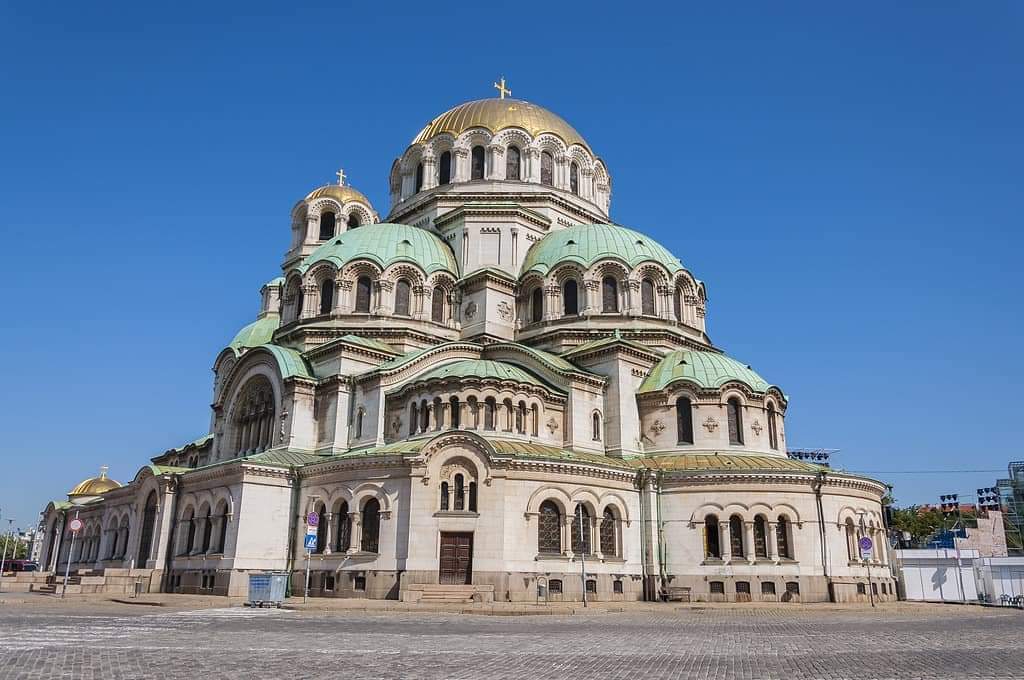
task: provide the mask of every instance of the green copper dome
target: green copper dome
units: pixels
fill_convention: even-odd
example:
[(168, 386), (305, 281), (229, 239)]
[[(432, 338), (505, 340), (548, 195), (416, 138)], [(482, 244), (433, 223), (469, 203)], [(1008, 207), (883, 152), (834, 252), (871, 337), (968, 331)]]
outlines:
[(584, 267), (588, 267), (601, 259), (616, 258), (632, 267), (646, 261), (658, 262), (672, 274), (682, 269), (682, 263), (665, 248), (649, 237), (639, 232), (616, 225), (606, 224), (591, 224), (576, 226), (551, 232), (531, 247), (522, 266), (522, 274), (534, 271), (545, 274), (558, 264), (564, 262), (574, 262)]
[(737, 381), (744, 383), (753, 391), (762, 393), (771, 387), (764, 379), (749, 367), (723, 354), (703, 351), (679, 350), (668, 354), (655, 366), (639, 388), (640, 393), (658, 391), (677, 381), (689, 381), (703, 388), (715, 389), (728, 382)]
[(429, 274), (439, 270), (445, 270), (457, 275), (458, 268), (453, 252), (438, 236), (425, 229), (400, 224), (378, 223), (348, 230), (321, 245), (308, 256), (298, 269), (303, 273), (316, 263), (323, 261), (330, 261), (340, 268), (349, 262), (358, 259), (369, 259), (383, 268), (401, 260), (415, 264)]
[(229, 344), (229, 347), (239, 350), (245, 348), (251, 348), (271, 342), (273, 334), (279, 326), (280, 318), (275, 312), (266, 315), (247, 325), (240, 330)]
[(550, 389), (550, 387), (528, 372), (516, 366), (498, 361), (465, 359), (442, 365), (432, 369), (417, 377), (413, 382), (452, 378), (459, 379), (472, 378), (502, 380), (508, 380), (520, 383), (529, 384)]

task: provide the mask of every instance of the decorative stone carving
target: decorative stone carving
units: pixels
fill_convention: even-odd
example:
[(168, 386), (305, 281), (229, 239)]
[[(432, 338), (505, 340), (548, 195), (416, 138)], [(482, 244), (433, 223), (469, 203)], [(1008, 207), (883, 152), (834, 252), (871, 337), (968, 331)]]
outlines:
[(756, 420), (752, 423), (751, 428), (758, 437), (761, 434), (763, 427), (759, 421)]
[(656, 436), (660, 435), (666, 428), (665, 424), (659, 419), (653, 422), (649, 430)]
[(400, 432), (401, 428), (402, 422), (401, 418), (399, 416), (395, 416), (393, 420), (391, 425), (392, 431), (396, 434)]
[(466, 306), (464, 311), (464, 315), (466, 319), (470, 320), (474, 318), (477, 312), (478, 308), (474, 301), (470, 301)]
[(718, 422), (714, 418), (709, 416), (703, 423), (703, 427), (707, 429), (709, 433), (713, 433), (718, 427)]
[(546, 426), (549, 431), (552, 435), (559, 429), (559, 425), (556, 419), (553, 417), (547, 421)]
[(506, 301), (502, 301), (498, 303), (497, 308), (500, 317), (504, 320), (508, 321), (512, 319), (512, 309), (510, 304)]

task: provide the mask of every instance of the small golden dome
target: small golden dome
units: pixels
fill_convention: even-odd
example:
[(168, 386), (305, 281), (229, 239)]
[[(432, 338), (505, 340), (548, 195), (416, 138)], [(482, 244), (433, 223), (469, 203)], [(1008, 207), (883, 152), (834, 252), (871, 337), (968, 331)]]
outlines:
[(79, 497), (87, 497), (96, 496), (121, 487), (120, 483), (112, 479), (107, 476), (107, 466), (102, 466), (99, 477), (89, 478), (84, 480), (74, 487), (68, 494), (68, 499)]
[(318, 188), (309, 193), (304, 200), (309, 201), (325, 197), (331, 198), (342, 204), (349, 201), (359, 201), (363, 203), (367, 206), (371, 206), (369, 200), (360, 192), (349, 186), (344, 186), (336, 184), (330, 184)]
[(467, 102), (455, 107), (435, 118), (413, 139), (413, 144), (425, 142), (441, 133), (449, 133), (456, 136), (474, 127), (484, 127), (494, 134), (506, 128), (522, 128), (534, 138), (543, 133), (550, 133), (559, 137), (568, 145), (578, 144), (589, 150), (589, 146), (579, 133), (561, 117), (544, 108), (526, 101), (508, 98), (491, 98)]

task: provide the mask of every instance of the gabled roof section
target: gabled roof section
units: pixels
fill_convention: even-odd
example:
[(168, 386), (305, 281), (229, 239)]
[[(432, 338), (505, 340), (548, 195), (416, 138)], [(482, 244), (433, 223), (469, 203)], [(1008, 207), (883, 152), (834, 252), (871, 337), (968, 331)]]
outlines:
[(410, 384), (439, 379), (463, 379), (476, 378), (484, 380), (510, 381), (521, 384), (528, 384), (548, 390), (561, 391), (554, 388), (531, 373), (515, 365), (499, 361), (479, 359), (463, 359), (452, 362), (446, 363), (431, 369), (416, 377)]
[(609, 336), (590, 341), (568, 350), (561, 355), (564, 357), (570, 357), (577, 356), (607, 347), (619, 345), (656, 357), (658, 353), (650, 348), (632, 340), (622, 338), (617, 331), (614, 335)]
[(294, 378), (294, 377), (312, 380), (316, 379), (305, 360), (299, 352), (291, 349), (268, 343), (261, 345), (255, 349), (267, 351), (276, 359), (282, 378)]
[(428, 274), (438, 271), (446, 271), (458, 277), (458, 265), (451, 248), (435, 234), (427, 229), (400, 224), (379, 223), (348, 230), (329, 240), (314, 250), (299, 266), (299, 272), (304, 273), (319, 262), (329, 261), (339, 268), (352, 261), (363, 259), (372, 261), (383, 269), (396, 262), (409, 262), (417, 265)]

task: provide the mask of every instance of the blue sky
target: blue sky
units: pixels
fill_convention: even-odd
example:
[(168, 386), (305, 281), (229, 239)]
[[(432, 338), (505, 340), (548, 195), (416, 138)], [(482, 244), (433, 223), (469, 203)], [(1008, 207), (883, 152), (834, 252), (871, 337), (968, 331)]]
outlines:
[(515, 95), (557, 111), (586, 136), (614, 176), (612, 218), (658, 238), (708, 285), (711, 338), (790, 394), (787, 430), (790, 446), (839, 448), (836, 464), (892, 481), (900, 503), (921, 502), (991, 484), (998, 472), (894, 474), (922, 470), (999, 470), (1020, 457), (1021, 219), (1024, 207), (1024, 46), (1020, 3), (882, 3), (839, 7), (832, 3), (736, 3), (714, 8), (687, 5), (520, 3), (459, 10), (459, 4), (260, 3), (8, 3), (0, 4), (0, 261), (7, 276), (7, 313), (0, 319), (2, 472), (0, 510), (27, 527), (45, 503), (107, 463), (114, 477), (126, 482), (148, 458), (207, 432), (213, 361), (220, 348), (257, 312), (259, 285), (276, 274), (289, 238), (289, 209), (312, 187), (332, 180), (338, 166), (386, 214), (389, 165), (427, 120), (459, 102), (493, 95), (492, 81), (504, 73)]

